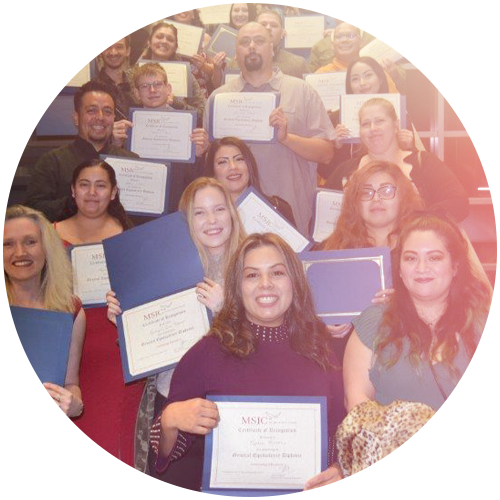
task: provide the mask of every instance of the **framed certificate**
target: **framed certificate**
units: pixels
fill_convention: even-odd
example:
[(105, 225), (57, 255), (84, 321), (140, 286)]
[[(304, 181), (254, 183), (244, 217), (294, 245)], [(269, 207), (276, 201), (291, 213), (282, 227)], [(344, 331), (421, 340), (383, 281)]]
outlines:
[(138, 154), (141, 158), (148, 159), (188, 163), (194, 163), (196, 159), (195, 154), (195, 144), (191, 142), (190, 135), (196, 126), (196, 112), (191, 110), (153, 109), (131, 108), (129, 112), (133, 126), (128, 138), (128, 149)]
[(179, 61), (159, 61), (140, 59), (137, 64), (142, 65), (146, 63), (158, 63), (163, 67), (167, 75), (168, 82), (172, 88), (172, 92), (174, 96), (184, 98), (193, 96), (191, 67), (189, 62)]
[(85, 307), (100, 307), (106, 304), (106, 293), (111, 289), (103, 246), (102, 244), (90, 244), (73, 246), (69, 248), (73, 273), (73, 290), (75, 295), (79, 297)]
[(169, 20), (168, 22), (174, 26), (177, 30), (177, 37), (178, 45), (176, 53), (182, 56), (191, 57), (199, 52), (202, 47), (203, 39), (205, 32), (205, 28), (190, 25)]
[(232, 59), (235, 57), (236, 49), (236, 39), (238, 30), (226, 25), (220, 25), (212, 36), (210, 41), (206, 48), (206, 53), (213, 56), (220, 52), (225, 52), (227, 59)]
[(280, 236), (290, 245), (293, 250), (297, 253), (310, 248), (311, 242), (300, 233), (259, 193), (253, 187), (249, 187), (237, 200), (237, 206), (238, 214), (247, 234), (271, 232)]
[(386, 59), (395, 62), (400, 60), (404, 57), (396, 51), (391, 47), (378, 39), (374, 39), (365, 46), (360, 50), (360, 57), (364, 57), (368, 56), (371, 57), (377, 61), (380, 62)]
[(3, 306), (3, 482), (7, 483), (46, 487), (48, 486), (59, 417), (41, 405), (37, 389), (45, 382), (52, 382), (59, 385), (64, 385), (68, 363), (69, 349), (73, 327), (73, 314), (67, 313), (9, 306)]
[(220, 420), (216, 428), (206, 436), (202, 483), (202, 491), (218, 494), (241, 496), (261, 496), (282, 494), (302, 491), (307, 480), (324, 470), (327, 464), (327, 444), (326, 397), (262, 396), (207, 396), (217, 404)]
[(210, 328), (209, 313), (206, 307), (198, 301), (195, 287), (124, 311), (117, 319), (124, 380), (128, 382), (151, 375), (175, 366), (181, 358)]
[(377, 291), (391, 287), (392, 283), (390, 249), (386, 247), (365, 248), (316, 252), (304, 252), (298, 255), (301, 260), (313, 294), (317, 315), (327, 324), (345, 324), (350, 322), (371, 304), (371, 300)]
[(284, 45), (285, 48), (312, 48), (314, 44), (323, 38), (323, 34), (325, 27), (325, 20), (324, 16), (316, 15), (306, 15), (304, 16), (293, 16), (284, 18), (284, 27), (286, 34)]
[(68, 87), (73, 88), (80, 87), (91, 79), (90, 63), (90, 51), (87, 49), (70, 49), (66, 52), (62, 52), (54, 47), (35, 47), (35, 61), (36, 83), (38, 86), (59, 87)]
[(269, 117), (271, 113), (279, 104), (279, 94), (272, 92), (229, 92), (217, 94), (209, 99), (209, 135), (211, 141), (228, 136), (234, 136), (251, 143), (268, 143), (277, 141), (275, 128), (269, 125)]
[(230, 14), (231, 4), (225, 4), (221, 5), (218, 5), (206, 7), (202, 7), (198, 9), (202, 23), (205, 25), (211, 24), (214, 25), (230, 22)]
[(166, 214), (168, 205), (168, 196), (170, 183), (171, 167), (170, 163), (163, 163), (156, 161), (145, 161), (122, 157), (100, 155), (104, 160), (112, 166), (116, 174), (120, 197), (120, 201), (128, 214), (143, 216), (160, 216)]
[(323, 241), (332, 234), (335, 229), (338, 218), (340, 214), (344, 193), (341, 191), (322, 189), (316, 191), (314, 206), (314, 222), (312, 238), (317, 244)]
[(340, 123), (344, 124), (351, 132), (350, 138), (342, 139), (342, 142), (351, 143), (359, 143), (360, 139), (359, 110), (365, 102), (373, 98), (382, 98), (387, 100), (393, 104), (402, 129), (406, 126), (406, 97), (399, 94), (388, 93), (390, 94), (358, 94), (344, 95), (340, 96)]
[(318, 93), (327, 111), (337, 111), (340, 107), (340, 95), (345, 95), (346, 91), (345, 81), (346, 79), (346, 72), (332, 72), (330, 73), (314, 73), (304, 75), (305, 81), (311, 85)]

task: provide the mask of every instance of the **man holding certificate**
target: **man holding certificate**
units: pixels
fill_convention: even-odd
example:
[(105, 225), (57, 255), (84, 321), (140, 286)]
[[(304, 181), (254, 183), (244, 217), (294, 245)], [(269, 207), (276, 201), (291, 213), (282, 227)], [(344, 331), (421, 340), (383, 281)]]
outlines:
[[(240, 77), (215, 90), (210, 97), (212, 102), (217, 94), (232, 92), (248, 92), (279, 93), (280, 105), (269, 114), (269, 125), (275, 128), (277, 142), (251, 143), (250, 147), (257, 160), (262, 187), (265, 192), (277, 195), (286, 200), (292, 207), (298, 228), (303, 234), (307, 234), (312, 214), (313, 198), (316, 185), (316, 171), (317, 163), (329, 162), (333, 155), (334, 149), (332, 141), (335, 137), (335, 132), (320, 98), (313, 88), (300, 79), (285, 75), (278, 69), (273, 69), (273, 46), (270, 33), (265, 27), (257, 23), (248, 23), (239, 30), (237, 38), (236, 56), (241, 72)], [(208, 125), (210, 120), (208, 108), (205, 109), (205, 129)], [(215, 114), (213, 120), (216, 125), (219, 117)], [(253, 126), (249, 119), (248, 128)]]
[[(224, 303), (208, 334), (190, 349), (179, 362), (174, 373), (168, 399), (157, 400), (157, 408), (161, 408), (154, 421), (150, 436), (150, 474), (167, 482), (194, 490), (200, 489), (204, 445), (211, 459), (205, 462), (203, 476), (211, 475), (209, 489), (237, 490), (241, 492), (258, 490), (261, 495), (295, 491), (321, 484), (325, 476), (330, 482), (339, 478), (337, 468), (330, 467), (334, 457), (333, 436), (344, 415), (342, 379), (337, 359), (331, 348), (331, 338), (324, 323), (315, 316), (311, 294), (302, 268), (294, 251), (277, 235), (267, 233), (250, 235), (239, 246), (231, 261), (226, 275)], [(320, 424), (311, 408), (299, 407), (289, 409), (290, 399), (304, 405), (321, 399), (325, 413)], [(231, 400), (229, 413), (212, 400)], [(211, 445), (204, 437), (217, 427)], [(265, 408), (258, 409), (257, 403), (265, 403)]]

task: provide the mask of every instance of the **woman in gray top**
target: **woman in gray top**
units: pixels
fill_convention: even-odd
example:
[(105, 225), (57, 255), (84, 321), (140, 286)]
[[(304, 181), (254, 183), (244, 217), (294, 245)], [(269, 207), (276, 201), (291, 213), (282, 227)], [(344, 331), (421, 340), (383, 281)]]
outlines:
[(393, 261), (395, 294), (386, 306), (372, 306), (353, 322), (355, 329), (347, 345), (344, 360), (344, 380), (347, 412), (363, 401), (373, 399), (382, 404), (388, 404), (397, 399), (422, 402), (437, 410), (450, 394), (468, 365), (481, 336), (490, 306), (491, 292), (471, 267), (466, 243), (458, 228), (446, 218), (429, 213), (420, 213), (407, 223), (401, 232)]

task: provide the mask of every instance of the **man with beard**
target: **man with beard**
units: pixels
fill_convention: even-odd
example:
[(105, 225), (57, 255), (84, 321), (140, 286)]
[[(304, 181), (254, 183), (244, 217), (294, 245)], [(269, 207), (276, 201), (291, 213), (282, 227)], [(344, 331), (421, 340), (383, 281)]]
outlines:
[[(301, 79), (285, 75), (277, 68), (273, 68), (273, 47), (269, 31), (262, 25), (254, 22), (244, 25), (238, 32), (236, 43), (236, 58), (241, 71), (240, 76), (214, 91), (211, 96), (224, 92), (280, 92), (280, 105), (269, 115), (269, 124), (275, 127), (277, 132), (277, 143), (248, 144), (256, 159), (262, 188), (268, 196), (278, 195), (291, 205), (298, 229), (304, 234), (308, 234), (312, 214), (314, 190), (317, 184), (316, 168), (318, 163), (329, 162), (333, 156), (334, 149), (332, 141), (335, 137), (335, 132), (320, 98), (314, 89)], [(205, 110), (205, 130), (209, 122), (209, 106)]]
[(108, 85), (97, 81), (90, 81), (83, 85), (76, 93), (74, 97), (74, 104), (73, 121), (78, 130), (78, 136), (71, 144), (50, 151), (42, 155), (37, 161), (27, 189), (25, 204), (43, 212), (51, 222), (58, 220), (71, 192), (70, 187), (74, 169), (82, 162), (99, 157), (100, 153), (116, 156), (138, 157), (136, 154), (112, 145), (110, 141), (113, 131), (115, 112), (115, 101), (113, 91)]

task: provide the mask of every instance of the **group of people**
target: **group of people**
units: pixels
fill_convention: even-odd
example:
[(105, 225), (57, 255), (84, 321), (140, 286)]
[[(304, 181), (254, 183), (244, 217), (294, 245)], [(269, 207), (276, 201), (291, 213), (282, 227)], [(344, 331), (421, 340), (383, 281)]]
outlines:
[[(10, 305), (71, 312), (74, 320), (65, 386), (44, 383), (48, 393), (67, 415), (101, 446), (131, 465), (169, 483), (200, 490), (205, 436), (218, 424), (220, 413), (208, 395), (319, 396), (327, 397), (328, 468), (303, 485), (307, 489), (333, 482), (348, 473), (340, 460), (338, 436), (348, 413), (362, 409), (368, 400), (388, 405), (398, 401), (419, 402), (437, 411), (464, 373), (482, 334), (491, 299), (491, 288), (464, 233), (455, 224), (468, 216), (468, 196), (451, 169), (431, 153), (415, 149), (415, 132), (401, 129), (392, 103), (379, 97), (368, 100), (359, 111), (361, 145), (355, 150), (341, 141), (349, 134), (336, 113), (328, 113), (317, 93), (298, 75), (312, 64), (282, 49), (283, 21), (280, 11), (263, 8), (257, 16), (250, 4), (232, 4), (232, 24), (238, 30), (235, 61), (241, 76), (221, 86), (226, 59), (224, 54), (209, 59), (203, 51), (191, 58), (195, 85), (193, 98), (174, 97), (165, 69), (155, 61), (177, 60), (177, 29), (166, 20), (152, 25), (142, 63), (127, 69), (131, 40), (123, 39), (101, 53), (103, 66), (97, 78), (83, 85), (75, 95), (74, 122), (79, 134), (72, 144), (44, 154), (36, 164), (24, 204), (7, 208), (4, 235), (4, 274)], [(72, 291), (71, 267), (63, 246), (96, 243), (145, 222), (128, 216), (122, 205), (114, 169), (99, 156), (138, 157), (123, 146), (133, 124), (128, 119), (128, 107), (194, 109), (199, 121), (191, 136), (197, 154), (194, 165), (173, 164), (168, 212), (182, 211), (204, 268), (204, 279), (195, 286), (199, 300), (214, 316), (208, 333), (186, 353), (176, 367), (141, 381), (124, 385), (115, 326), (121, 300), (111, 289), (107, 295), (107, 308), (84, 309)], [(313, 197), (318, 185), (344, 191), (341, 213), (332, 234), (314, 249), (329, 250), (387, 246), (392, 250), (393, 288), (375, 293), (372, 305), (349, 325), (327, 326), (316, 316), (312, 294), (300, 260), (283, 238), (271, 233), (246, 235), (235, 202), (250, 185), (269, 201), (284, 218), (307, 236), (313, 216)], [(219, 92), (279, 91), (280, 103), (268, 119), (276, 131), (277, 143), (248, 144), (234, 136), (208, 141), (209, 103)], [(340, 22), (327, 38), (334, 57), (318, 71), (346, 71), (346, 92), (374, 94), (396, 92), (401, 84), (397, 68), (383, 68), (371, 58), (359, 58), (361, 35), (357, 28)], [(173, 16), (175, 23), (200, 23), (196, 10)], [(322, 48), (312, 52), (321, 60)]]

